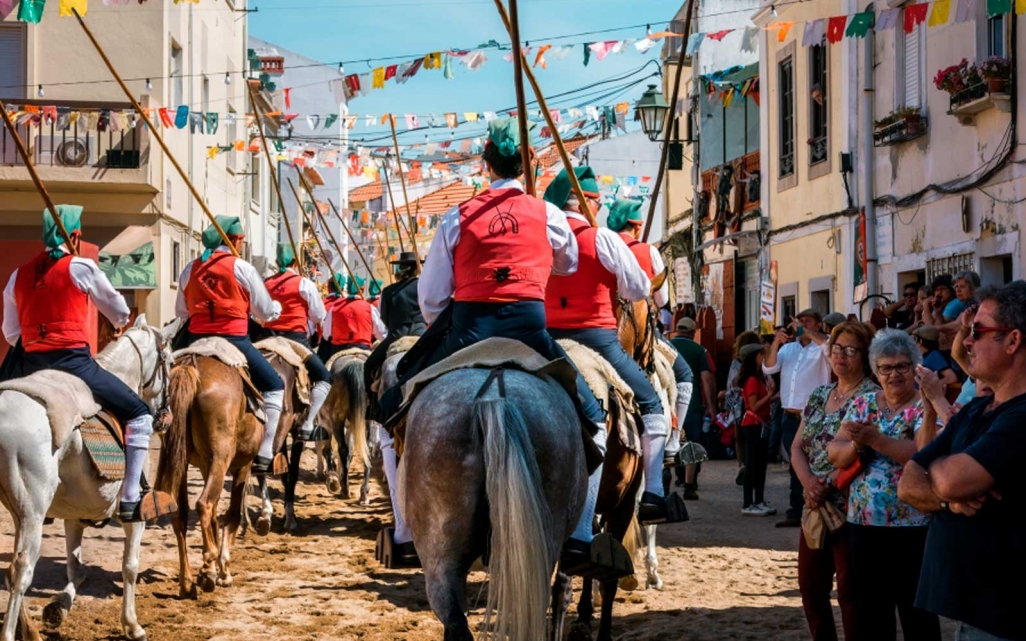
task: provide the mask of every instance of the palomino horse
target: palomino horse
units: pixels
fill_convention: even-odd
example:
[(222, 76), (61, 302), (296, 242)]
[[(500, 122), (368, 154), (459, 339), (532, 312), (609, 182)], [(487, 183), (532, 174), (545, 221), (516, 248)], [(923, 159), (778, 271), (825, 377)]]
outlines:
[[(205, 481), (204, 487), (196, 502), (203, 542), (203, 564), (199, 574), (199, 586), (206, 592), (214, 591), (216, 584), (226, 588), (233, 583), (229, 568), (230, 552), (241, 523), (247, 482), (253, 460), (258, 453), (264, 427), (247, 407), (243, 377), (237, 370), (212, 357), (187, 355), (171, 370), (170, 399), (173, 421), (163, 439), (156, 481), (157, 488), (176, 497), (179, 511), (172, 523), (178, 544), (180, 565), (180, 597), (195, 599), (197, 592), (189, 562), (186, 538), (189, 512), (187, 474), (190, 463), (199, 469)], [(226, 476), (230, 471), (233, 479), (227, 523), (218, 536), (217, 507)], [(270, 503), (265, 501), (262, 519), (270, 517)], [(258, 520), (257, 532), (266, 531)]]
[(368, 424), (365, 417), (368, 403), (367, 391), (364, 384), (363, 371), (366, 354), (344, 354), (329, 362), (332, 375), (332, 388), (320, 414), (320, 423), (326, 426), (337, 446), (339, 470), (335, 468), (334, 461), (330, 454), (330, 442), (326, 457), (328, 468), (325, 480), (328, 491), (346, 498), (350, 495), (348, 472), (354, 453), (359, 456), (364, 466), (364, 471), (360, 499), (361, 504), (369, 505), (369, 484), (371, 465), (368, 443)]
[(491, 571), (483, 637), (517, 641), (545, 639), (550, 580), (561, 546), (570, 535), (582, 511), (587, 491), (587, 467), (577, 413), (565, 390), (554, 381), (514, 370), (462, 369), (445, 374), (427, 385), (412, 404), (407, 420), (404, 455), (400, 467), (400, 500), (424, 568), (428, 598), (433, 611), (445, 627), (444, 641), (471, 641), (473, 637), (466, 616), (466, 579), (474, 560), (484, 557)]
[[(64, 621), (73, 604), (77, 591), (87, 576), (83, 561), (82, 542), (85, 526), (82, 520), (99, 521), (112, 517), (118, 503), (122, 482), (101, 479), (85, 448), (80, 431), (75, 430), (67, 441), (54, 447), (47, 413), (42, 404), (19, 392), (5, 390), (0, 396), (0, 498), (15, 522), (15, 552), (7, 577), (11, 593), (2, 630), (2, 641), (13, 641), (20, 617), (23, 638), (37, 640), (40, 635), (29, 616), (24, 597), (31, 584), (36, 563), (39, 557), (44, 520), (47, 516), (64, 520), (67, 556), (67, 586), (44, 608), (43, 619), (49, 627), (57, 627)], [(170, 336), (146, 325), (145, 316), (140, 316), (121, 338), (107, 346), (97, 358), (99, 365), (117, 376), (138, 393), (152, 408), (163, 408), (171, 361)], [(139, 564), (139, 554), (145, 523), (124, 523), (125, 545), (122, 566), (124, 585), (121, 621), (125, 635), (134, 640), (145, 639), (146, 635), (136, 616), (135, 595)]]
[(655, 310), (647, 299), (642, 301), (632, 302), (620, 300), (617, 307), (618, 337), (625, 350), (642, 368), (646, 373), (652, 373), (653, 364), (654, 343), (657, 339)]

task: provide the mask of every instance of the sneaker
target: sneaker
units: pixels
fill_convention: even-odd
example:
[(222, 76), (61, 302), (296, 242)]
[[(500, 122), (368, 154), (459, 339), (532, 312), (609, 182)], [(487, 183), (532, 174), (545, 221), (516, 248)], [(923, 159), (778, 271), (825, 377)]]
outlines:
[(775, 508), (770, 506), (764, 502), (756, 505), (761, 508), (767, 512), (767, 515), (776, 515), (779, 511)]
[(743, 516), (759, 516), (757, 517), (770, 516), (763, 509), (757, 505), (753, 505), (746, 508), (743, 508), (741, 512)]

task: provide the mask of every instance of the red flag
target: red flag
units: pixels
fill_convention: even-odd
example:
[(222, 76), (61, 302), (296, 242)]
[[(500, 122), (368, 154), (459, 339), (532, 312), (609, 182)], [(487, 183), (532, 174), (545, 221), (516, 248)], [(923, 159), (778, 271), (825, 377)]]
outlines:
[(291, 88), (284, 88), (284, 97), (286, 109), (291, 109), (291, 98), (290, 96)]
[(385, 76), (386, 81), (395, 77), (397, 73), (398, 65), (391, 65), (386, 67)]
[(725, 36), (733, 31), (733, 29), (728, 29), (706, 34), (706, 38), (717, 41), (721, 41)]
[(911, 33), (915, 27), (922, 23), (926, 20), (929, 7), (929, 3), (923, 3), (914, 4), (905, 6), (904, 29), (906, 33)]
[(827, 39), (830, 44), (838, 43), (843, 37), (846, 25), (847, 17), (846, 15), (830, 17), (829, 19), (827, 31)]

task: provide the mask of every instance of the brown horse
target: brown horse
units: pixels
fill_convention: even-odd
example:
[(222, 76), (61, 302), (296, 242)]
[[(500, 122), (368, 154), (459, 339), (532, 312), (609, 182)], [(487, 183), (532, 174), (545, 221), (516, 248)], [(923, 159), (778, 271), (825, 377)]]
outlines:
[(635, 302), (627, 301), (620, 299), (617, 307), (618, 337), (625, 350), (642, 368), (646, 372), (651, 374), (654, 370), (654, 346), (657, 339), (657, 327), (656, 312), (654, 306), (648, 299)]
[[(199, 518), (203, 541), (203, 564), (199, 574), (199, 586), (206, 592), (212, 592), (216, 585), (227, 587), (233, 582), (229, 569), (230, 551), (241, 523), (247, 480), (262, 439), (263, 426), (247, 408), (243, 378), (237, 370), (212, 357), (189, 355), (179, 359), (172, 369), (170, 387), (170, 407), (174, 417), (171, 426), (163, 436), (156, 482), (156, 488), (177, 498), (179, 511), (172, 524), (178, 543), (180, 566), (180, 597), (196, 598), (197, 592), (188, 560), (186, 533), (188, 522), (188, 498), (187, 471), (190, 464), (198, 467), (206, 483), (195, 505)], [(217, 506), (227, 473), (232, 473), (233, 480), (226, 527), (220, 533), (216, 517)]]
[[(285, 453), (288, 436), (292, 435), (292, 444), (288, 459), (289, 463), (287, 473), (283, 476), (284, 496), (284, 527), (286, 532), (293, 532), (299, 528), (295, 516), (295, 491), (298, 481), (301, 457), (306, 442), (297, 439), (294, 430), (305, 419), (305, 412), (296, 412), (302, 407), (298, 392), (298, 380), (296, 369), (279, 355), (271, 351), (261, 351), (284, 383), (284, 395), (282, 412), (278, 429), (274, 444), (274, 451)], [(262, 500), (263, 508), (260, 516), (253, 526), (259, 535), (265, 535), (270, 531), (272, 513), (268, 509), (271, 505), (268, 493), (267, 477), (257, 478), (258, 493)]]

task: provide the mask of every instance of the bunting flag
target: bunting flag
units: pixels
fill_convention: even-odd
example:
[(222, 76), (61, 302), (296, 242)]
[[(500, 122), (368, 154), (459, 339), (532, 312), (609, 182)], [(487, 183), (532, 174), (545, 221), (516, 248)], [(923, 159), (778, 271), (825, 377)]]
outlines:
[(825, 32), (826, 28), (824, 19), (818, 19), (806, 22), (802, 43), (802, 47), (807, 47), (821, 44), (825, 37)]
[(719, 31), (715, 32), (706, 34), (706, 37), (712, 40), (717, 41), (722, 41), (724, 37), (735, 30), (731, 29), (726, 29)]
[(18, 15), (18, 20), (35, 24), (39, 23), (43, 14), (46, 0), (21, 0)]
[(993, 17), (997, 15), (1009, 13), (1012, 9), (1011, 0), (987, 0), (987, 11), (988, 17)]
[[(883, 11), (876, 20), (875, 29), (877, 31), (881, 31), (893, 29), (898, 23), (901, 12), (901, 8), (894, 8)], [(965, 2), (971, 2), (974, 0), (959, 0)]]
[(691, 34), (689, 37), (686, 50), (686, 55), (690, 56), (694, 56), (697, 52), (706, 34), (700, 32)]
[[(906, 34), (911, 33), (915, 28), (926, 20), (929, 7), (929, 3), (920, 3), (916, 4), (908, 5), (905, 7), (904, 28)], [(1003, 2), (1007, 4), (1010, 10), (1010, 0), (988, 0), (988, 7), (993, 2)]]
[[(845, 34), (849, 38), (864, 38), (873, 24), (874, 14), (871, 10), (869, 11), (857, 13), (852, 16)], [(940, 1), (947, 2), (950, 7), (950, 0), (942, 0)]]
[(758, 40), (756, 36), (759, 32), (758, 27), (746, 27), (742, 36), (741, 51), (749, 53), (758, 53)]
[(330, 129), (338, 119), (338, 114), (328, 114), (325, 119), (324, 124), (324, 129)]
[(968, 21), (974, 17), (975, 13), (975, 0), (959, 0), (958, 8), (957, 8), (955, 20), (956, 23), (963, 23)]
[(834, 44), (838, 42), (843, 38), (848, 16), (836, 16), (829, 18), (826, 36), (829, 43)]
[(14, 4), (14, 0), (0, 0), (0, 20), (2, 20), (8, 16), (13, 10)]
[(1016, 15), (1021, 15), (1026, 13), (1026, 0), (1015, 0), (1015, 11)]
[(544, 57), (545, 53), (552, 48), (552, 44), (540, 46), (539, 48), (533, 66), (535, 69), (540, 65), (542, 69), (547, 69), (547, 62)]
[(931, 27), (947, 24), (950, 14), (951, 0), (939, 0), (934, 3), (929, 15), (927, 24)]
[(62, 17), (66, 17), (73, 16), (76, 9), (80, 15), (85, 16), (88, 10), (88, 0), (60, 0), (59, 5), (59, 15)]

